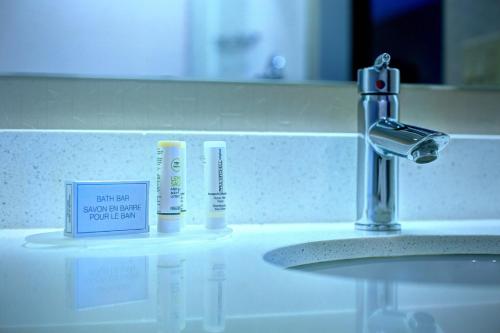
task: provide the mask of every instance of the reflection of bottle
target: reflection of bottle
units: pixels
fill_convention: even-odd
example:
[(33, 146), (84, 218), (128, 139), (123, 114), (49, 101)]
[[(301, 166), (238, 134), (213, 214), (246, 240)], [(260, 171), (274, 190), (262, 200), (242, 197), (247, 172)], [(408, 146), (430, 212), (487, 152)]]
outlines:
[(225, 264), (224, 253), (220, 250), (212, 250), (209, 256), (206, 272), (206, 277), (204, 289), (204, 329), (208, 332), (223, 332), (225, 328), (225, 295), (224, 291), (225, 279)]
[(185, 176), (185, 163), (184, 165), (186, 145), (184, 141), (159, 141), (157, 145), (157, 198), (158, 232), (176, 232), (180, 230), (180, 216), (182, 209), (185, 193), (183, 177)]
[(226, 182), (227, 184), (226, 175), (227, 168), (226, 155), (226, 143), (223, 141), (208, 141), (204, 143), (204, 166), (205, 189), (208, 196), (207, 208), (208, 212), (206, 226), (209, 229), (221, 229), (225, 228), (226, 194)]
[(184, 261), (175, 256), (162, 255), (158, 257), (157, 272), (158, 276), (157, 295), (157, 320), (160, 332), (172, 333), (179, 332), (184, 329), (186, 325), (185, 318), (185, 306), (186, 308), (185, 298)]

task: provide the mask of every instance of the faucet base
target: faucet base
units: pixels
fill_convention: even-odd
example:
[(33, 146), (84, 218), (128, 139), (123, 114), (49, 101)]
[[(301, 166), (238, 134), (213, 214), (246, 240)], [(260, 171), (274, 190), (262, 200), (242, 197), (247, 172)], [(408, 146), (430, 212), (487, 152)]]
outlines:
[(356, 222), (355, 225), (356, 230), (373, 231), (397, 231), (401, 230), (401, 225), (398, 223), (370, 223)]

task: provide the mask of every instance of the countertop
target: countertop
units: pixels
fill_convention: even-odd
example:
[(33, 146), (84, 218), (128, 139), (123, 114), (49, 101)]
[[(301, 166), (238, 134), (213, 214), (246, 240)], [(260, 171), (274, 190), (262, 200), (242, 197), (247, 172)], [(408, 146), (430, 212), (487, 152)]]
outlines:
[(355, 232), (353, 223), (325, 223), (246, 225), (230, 225), (231, 231), (216, 233), (206, 231), (200, 226), (190, 226), (180, 235), (159, 237), (154, 230), (149, 236), (121, 237), (94, 239), (70, 239), (63, 237), (61, 229), (6, 229), (0, 231), (0, 332), (224, 332), (371, 332), (369, 327), (363, 324), (363, 310), (371, 299), (366, 294), (366, 286), (384, 284), (396, 291), (397, 309), (392, 309), (395, 327), (415, 316), (433, 319), (442, 332), (500, 332), (500, 281), (495, 285), (434, 284), (391, 281), (368, 281), (352, 278), (325, 276), (287, 269), (264, 260), (263, 256), (271, 250), (296, 244), (332, 240), (406, 236), (500, 236), (500, 220), (472, 221), (450, 221), (402, 222), (403, 231), (398, 234)]

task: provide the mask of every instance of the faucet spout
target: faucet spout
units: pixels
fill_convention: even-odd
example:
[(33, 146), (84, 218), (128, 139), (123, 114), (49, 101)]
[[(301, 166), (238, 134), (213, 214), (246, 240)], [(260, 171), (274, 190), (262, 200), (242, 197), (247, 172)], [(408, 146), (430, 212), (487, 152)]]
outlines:
[(438, 158), (439, 153), (449, 142), (449, 137), (447, 134), (411, 125), (407, 125), (391, 119), (383, 118), (371, 125), (368, 131), (368, 139), (376, 152), (383, 156), (396, 156), (403, 157), (420, 164), (425, 164), (433, 161)]

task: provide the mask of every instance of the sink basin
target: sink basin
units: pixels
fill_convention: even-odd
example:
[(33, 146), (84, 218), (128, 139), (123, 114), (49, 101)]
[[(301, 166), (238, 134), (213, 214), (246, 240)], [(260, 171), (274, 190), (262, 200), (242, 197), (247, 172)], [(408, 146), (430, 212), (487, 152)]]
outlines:
[(492, 285), (500, 285), (500, 255), (469, 255), (443, 255), (409, 256), (382, 258), (370, 258), (332, 261), (320, 263), (315, 263), (292, 267), (292, 269), (335, 277), (340, 277), (378, 281), (425, 283), (463, 284)]
[(265, 254), (264, 259), (270, 263), (282, 267), (292, 274), (316, 277), (313, 281), (324, 286), (325, 292), (332, 290), (341, 293), (337, 286), (342, 284), (354, 286), (356, 296), (355, 309), (355, 326), (352, 331), (367, 333), (394, 332), (426, 332), (430, 333), (453, 332), (500, 332), (500, 281), (500, 236), (480, 236), (372, 235), (366, 238), (343, 239), (305, 243), (279, 248)]
[[(355, 277), (383, 277), (380, 272), (374, 275), (377, 269), (394, 269), (395, 265), (408, 269), (432, 269), (437, 270), (452, 269), (476, 269), (480, 266), (495, 271), (498, 267), (497, 261), (500, 254), (500, 236), (484, 235), (469, 236), (459, 235), (448, 235), (444, 236), (430, 235), (377, 235), (364, 238), (339, 239), (298, 244), (275, 249), (266, 253), (263, 258), (270, 263), (286, 268), (301, 269), (312, 272), (327, 271), (334, 266), (339, 274)], [(403, 274), (392, 272), (399, 276), (412, 279), (416, 278), (416, 274)], [(478, 264), (469, 268), (463, 268), (461, 263)], [(354, 273), (361, 265), (367, 274), (360, 273)], [(307, 266), (321, 263), (321, 266)], [(442, 265), (444, 269), (437, 269)], [(367, 265), (374, 268), (368, 269)]]

